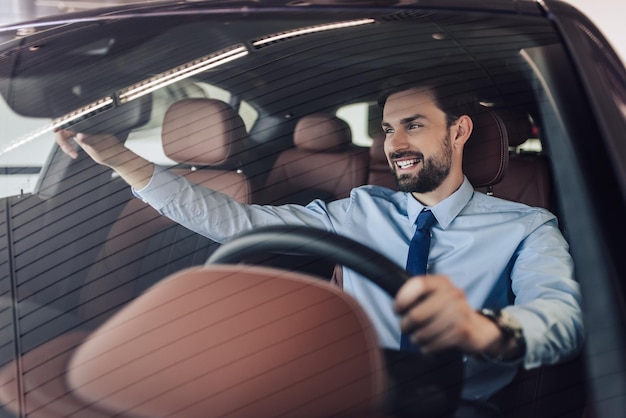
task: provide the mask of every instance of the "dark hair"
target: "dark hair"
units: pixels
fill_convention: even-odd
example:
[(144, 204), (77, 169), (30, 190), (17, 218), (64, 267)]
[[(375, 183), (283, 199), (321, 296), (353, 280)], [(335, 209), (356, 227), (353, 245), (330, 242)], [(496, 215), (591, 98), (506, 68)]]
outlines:
[(381, 94), (378, 100), (379, 107), (383, 108), (389, 96), (396, 93), (413, 89), (424, 89), (428, 91), (432, 94), (435, 103), (446, 115), (446, 119), (448, 126), (452, 125), (460, 116), (465, 115), (473, 117), (476, 112), (478, 104), (478, 100), (468, 83), (457, 78), (449, 77), (443, 78), (415, 80), (404, 78), (395, 78), (388, 81)]

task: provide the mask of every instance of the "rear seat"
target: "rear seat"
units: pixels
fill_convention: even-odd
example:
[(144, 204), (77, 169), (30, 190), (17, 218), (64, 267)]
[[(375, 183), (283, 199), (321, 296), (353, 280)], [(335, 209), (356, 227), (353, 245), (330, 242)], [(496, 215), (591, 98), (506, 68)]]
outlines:
[(516, 149), (531, 137), (532, 126), (526, 114), (518, 113), (512, 113), (507, 123), (509, 136), (509, 146), (514, 149), (510, 152), (507, 172), (501, 182), (493, 187), (493, 192), (495, 196), (505, 199), (523, 203), (536, 207), (542, 207), (555, 212), (556, 208), (552, 201), (551, 176), (547, 157), (537, 152), (517, 152)]
[[(258, 203), (276, 205), (292, 203), (305, 205), (317, 198), (327, 202), (338, 199), (348, 197), (353, 188), (367, 184), (369, 161), (369, 149), (353, 146), (351, 132), (347, 123), (336, 116), (322, 113), (318, 113), (302, 117), (296, 125), (293, 136), (294, 147), (283, 151), (277, 158), (264, 184), (255, 199)], [(284, 256), (272, 255), (270, 259), (259, 257), (264, 264), (289, 270), (298, 270), (332, 281), (335, 273), (335, 264), (321, 258), (306, 255), (294, 256)]]
[(294, 147), (283, 151), (276, 160), (259, 195), (260, 203), (277, 205), (286, 203), (307, 204), (316, 198), (328, 201), (348, 197), (352, 189), (367, 183), (369, 160), (368, 149), (353, 145), (350, 128), (344, 121), (332, 115), (319, 113), (303, 117), (298, 121), (293, 135)]
[(396, 189), (397, 185), (393, 175), (391, 173), (389, 164), (384, 152), (384, 146), (385, 136), (383, 132), (378, 134), (374, 135), (372, 144), (370, 150), (370, 163), (368, 177), (368, 184), (386, 187), (392, 189)]
[[(159, 280), (186, 267), (203, 264), (219, 244), (190, 231), (159, 214), (139, 199), (131, 198), (110, 229), (105, 246), (90, 270), (86, 282), (81, 291), (80, 317), (96, 325), (104, 320), (117, 309)], [(227, 104), (213, 99), (186, 99), (175, 103), (168, 109), (163, 123), (162, 138), (163, 146), (166, 156), (182, 164), (171, 169), (194, 182), (222, 192), (244, 203), (249, 203), (251, 192), (248, 179), (239, 169), (245, 154), (246, 131), (240, 116)]]

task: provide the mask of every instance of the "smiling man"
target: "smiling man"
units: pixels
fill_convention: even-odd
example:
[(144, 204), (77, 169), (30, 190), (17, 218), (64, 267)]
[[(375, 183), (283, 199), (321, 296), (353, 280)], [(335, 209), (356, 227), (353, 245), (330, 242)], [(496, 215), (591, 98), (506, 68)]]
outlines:
[[(366, 244), (402, 266), (406, 265), (411, 241), (417, 229), (418, 216), (425, 211), (432, 213), (427, 271), (410, 279), (393, 299), (378, 287), (346, 268), (343, 275), (343, 289), (359, 301), (373, 323), (382, 346), (398, 350), (405, 335), (427, 353), (453, 348), (467, 353), (466, 376), (462, 397), (469, 402), (484, 402), (512, 379), (519, 365), (529, 368), (555, 363), (576, 354), (582, 344), (582, 324), (579, 289), (573, 278), (573, 268), (567, 245), (558, 228), (556, 218), (548, 211), (498, 199), (475, 191), (462, 171), (463, 149), (473, 130), (472, 111), (475, 104), (470, 94), (448, 94), (449, 83), (431, 81), (421, 84), (401, 85), (388, 90), (382, 97), (385, 152), (400, 189), (396, 191), (376, 186), (354, 188), (349, 198), (326, 203), (318, 199), (307, 205), (262, 206), (241, 204), (218, 192), (191, 184), (186, 180), (135, 155), (112, 136), (89, 137), (78, 134), (75, 141), (97, 162), (113, 168), (133, 187), (135, 193), (164, 215), (217, 242), (225, 242), (235, 235), (262, 226), (284, 224), (309, 226), (335, 232)], [(73, 159), (78, 155), (69, 142), (74, 133), (62, 131), (57, 134), (57, 142)]]
[[(423, 203), (434, 204), (451, 194), (459, 187), (463, 179), (461, 167), (462, 157), (462, 148), (472, 130), (472, 120), (466, 113), (451, 121), (435, 102), (433, 95), (429, 90), (421, 88), (411, 88), (388, 96), (384, 105), (382, 128), (386, 136), (384, 149), (397, 182), (400, 191), (411, 193)], [(453, 144), (451, 138), (458, 136), (459, 140), (454, 143), (457, 152), (453, 153)], [(460, 159), (453, 164), (453, 154), (459, 155)]]

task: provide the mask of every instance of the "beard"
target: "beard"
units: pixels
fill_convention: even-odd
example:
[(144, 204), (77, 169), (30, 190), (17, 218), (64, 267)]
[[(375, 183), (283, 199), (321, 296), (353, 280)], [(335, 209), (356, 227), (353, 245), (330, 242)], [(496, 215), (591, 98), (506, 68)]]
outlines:
[(419, 152), (412, 152), (408, 151), (395, 153), (390, 156), (393, 158), (412, 156), (422, 161), (422, 167), (416, 174), (410, 174), (398, 175), (395, 164), (392, 169), (399, 191), (411, 193), (426, 193), (431, 192), (439, 187), (448, 176), (450, 171), (452, 159), (452, 151), (449, 131), (443, 139), (441, 152), (425, 159), (423, 154)]

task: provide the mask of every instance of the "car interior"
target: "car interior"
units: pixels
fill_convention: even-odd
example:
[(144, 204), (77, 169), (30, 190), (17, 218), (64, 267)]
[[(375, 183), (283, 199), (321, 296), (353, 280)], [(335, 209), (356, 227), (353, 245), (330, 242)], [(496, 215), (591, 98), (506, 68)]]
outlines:
[[(546, 114), (540, 60), (568, 62), (555, 28), (530, 12), (521, 16), (481, 13), (456, 14), (449, 11), (377, 10), (363, 12), (341, 9), (330, 17), (320, 11), (284, 12), (284, 19), (263, 15), (175, 13), (99, 22), (78, 19), (67, 29), (54, 27), (30, 38), (4, 41), (7, 52), (0, 62), (0, 93), (18, 115), (61, 121), (59, 127), (87, 133), (111, 133), (128, 142), (158, 119), (150, 146), (157, 146), (169, 162), (164, 168), (246, 204), (271, 205), (346, 198), (353, 188), (368, 185), (396, 188), (384, 154), (377, 97), (385, 81), (396, 76), (424, 79), (444, 75), (464, 76), (481, 100), (480, 112), (474, 116), (474, 132), (464, 151), (464, 171), (476, 191), (561, 213), (553, 172), (555, 130)], [(236, 265), (204, 264), (224, 246), (170, 221), (136, 197), (123, 181), (82, 153), (73, 161), (55, 146), (43, 167), (34, 194), (14, 199), (10, 206), (16, 263), (19, 313), (6, 306), (5, 324), (13, 324), (7, 313), (19, 317), (19, 331), (9, 336), (0, 370), (0, 402), (7, 413), (26, 411), (34, 416), (198, 416), (208, 409), (233, 416), (330, 416), (412, 416), (417, 408), (424, 417), (451, 416), (458, 402), (460, 358), (455, 355), (427, 364), (381, 352), (361, 307), (341, 292), (341, 261), (327, 255), (259, 251)], [(557, 365), (519, 372), (514, 381), (491, 400), (503, 417), (581, 417), (588, 413), (583, 354)], [(184, 83), (216, 86), (232, 95), (226, 100), (204, 91), (176, 90), (176, 82), (126, 102), (123, 95), (176, 71), (208, 60), (214, 66), (189, 76)], [(337, 115), (339, 108), (353, 103), (366, 104), (367, 146), (356, 144), (354, 127)], [(319, 26), (338, 20), (355, 25), (324, 31)], [(248, 55), (213, 64), (243, 47)], [(257, 112), (250, 124), (242, 109), (247, 105)], [(115, 99), (94, 110), (89, 107), (106, 97)], [(559, 224), (567, 238), (567, 219)], [(304, 36), (295, 30), (316, 28)], [(270, 345), (269, 338), (287, 343)], [(453, 95), (462, 87), (450, 86)]]
[[(113, 315), (113, 320), (91, 334), (81, 331), (65, 334), (37, 348), (24, 357), (35, 365), (32, 370), (33, 385), (30, 408), (47, 411), (51, 406), (37, 399), (55, 399), (52, 408), (66, 408), (106, 417), (108, 407), (123, 413), (128, 402), (125, 397), (136, 399), (140, 394), (107, 384), (127, 381), (128, 351), (138, 350), (143, 341), (105, 332), (117, 321), (133, 323), (130, 319), (153, 312), (156, 306), (167, 305), (172, 294), (180, 294), (180, 283), (219, 281), (233, 274), (231, 270), (212, 272), (188, 267), (203, 264), (219, 244), (191, 232), (159, 214), (139, 199), (130, 198), (110, 226), (105, 244), (88, 270), (85, 281), (78, 293), (79, 302), (78, 317), (91, 318), (91, 325), (103, 323)], [(243, 122), (229, 104), (213, 99), (184, 99), (174, 103), (166, 112), (163, 125), (162, 143), (165, 154), (178, 163), (171, 169), (195, 183), (204, 185), (246, 203), (254, 202), (257, 192), (240, 169), (246, 150), (243, 144), (247, 137)], [(279, 173), (270, 172), (258, 194), (267, 202), (280, 202), (292, 190), (311, 194), (311, 198), (339, 199), (352, 188), (367, 184), (389, 184), (393, 179), (389, 170), (380, 170), (385, 158), (380, 148), (354, 150), (346, 139), (351, 138), (346, 124), (336, 117), (317, 114), (303, 119), (304, 124), (314, 119), (313, 134), (307, 135), (299, 121), (294, 132), (294, 149), (285, 150), (276, 159)], [(546, 190), (550, 181), (541, 155), (509, 153), (510, 141), (519, 142), (530, 130), (505, 113), (486, 108), (475, 119), (475, 130), (466, 150), (464, 164), (466, 174), (478, 190), (523, 202), (523, 196), (542, 201), (547, 207)], [(349, 389), (355, 398), (342, 395), (345, 404), (338, 405), (334, 396), (327, 403), (315, 402), (319, 416), (326, 416), (330, 407), (352, 408), (358, 404), (353, 416), (379, 410), (391, 396), (381, 396), (391, 390), (380, 373), (382, 360), (370, 329), (362, 332), (367, 342), (349, 341), (348, 347), (359, 347), (358, 356), (363, 356), (362, 346), (368, 347), (364, 365), (347, 364), (314, 386), (328, 390), (330, 381), (340, 386), (339, 376), (348, 381), (358, 380), (360, 385)], [(498, 395), (508, 407), (516, 405), (515, 414), (519, 413), (519, 403), (527, 407), (528, 396), (539, 390), (550, 390), (544, 379), (540, 385), (537, 371), (521, 375), (507, 391)], [(114, 368), (122, 374), (101, 384), (94, 383), (100, 375), (110, 377), (112, 373), (97, 369), (79, 373), (78, 384), (70, 376), (70, 388), (66, 380), (67, 362), (81, 363), (103, 355), (110, 356), (115, 347), (126, 347), (118, 358), (97, 361), (97, 367)], [(150, 415), (164, 409), (197, 404), (199, 409), (184, 410), (191, 416), (209, 407), (204, 401), (207, 393), (201, 392), (183, 397), (166, 398), (142, 406), (136, 414)], [(311, 273), (330, 281), (335, 266), (323, 258), (307, 257), (298, 265), (276, 262), (281, 256), (274, 255), (267, 264)], [(315, 160), (316, 154), (331, 154), (332, 171), (344, 173), (343, 183), (338, 186), (312, 174), (329, 170), (316, 171), (327, 159)], [(305, 399), (291, 395), (280, 403), (287, 408), (300, 407), (321, 396), (311, 390)], [(184, 343), (180, 335), (169, 335), (172, 326), (169, 319), (157, 327), (148, 325), (162, 333), (158, 340)], [(329, 292), (355, 312), (357, 320), (366, 323), (361, 312), (341, 297), (342, 293), (309, 284), (313, 292)], [(298, 175), (279, 175), (289, 171), (289, 163), (280, 164), (283, 157), (289, 161), (297, 161), (296, 169), (304, 172), (307, 186), (297, 188)], [(231, 348), (225, 351), (232, 359), (211, 353), (208, 357), (228, 364), (246, 356)], [(298, 141), (306, 142), (306, 137), (323, 138), (324, 146), (316, 152), (298, 145)], [(523, 175), (534, 180), (502, 185), (511, 167), (515, 167), (517, 182)], [(174, 376), (159, 376), (157, 381), (147, 376), (142, 379), (142, 388), (153, 384), (157, 388)], [(181, 362), (190, 354), (183, 350), (177, 356), (153, 360), (161, 364)], [(15, 397), (14, 387), (4, 384), (0, 397), (6, 400)], [(308, 320), (315, 324), (328, 322), (327, 317), (314, 310)], [(244, 381), (261, 372), (250, 367), (240, 377)], [(182, 315), (178, 328), (199, 322)], [(173, 367), (178, 380), (194, 380), (195, 375), (181, 377), (181, 368)], [(255, 402), (248, 410), (242, 410), (241, 415), (264, 410)], [(105, 409), (88, 409), (85, 398), (96, 404), (104, 403)], [(340, 328), (345, 332), (354, 328), (354, 322), (342, 323)], [(133, 324), (132, 336), (149, 326)], [(325, 352), (318, 352), (325, 361), (339, 361)], [(355, 370), (371, 379), (360, 381), (352, 375)], [(256, 284), (259, 279), (253, 269), (247, 279)], [(52, 353), (58, 353), (54, 365), (45, 362)], [(120, 399), (112, 395), (102, 402), (102, 393), (120, 393)], [(333, 331), (310, 324), (325, 336)], [(251, 392), (242, 388), (236, 403)], [(437, 403), (432, 416), (438, 416), (443, 404)], [(157, 301), (149, 300), (157, 290), (162, 293)], [(284, 309), (281, 302), (271, 306), (273, 311)], [(330, 367), (324, 363), (319, 363), (311, 371)], [(420, 402), (419, 411), (429, 417), (427, 410)], [(302, 364), (294, 362), (293, 367), (302, 373)], [(274, 411), (274, 403), (269, 403), (267, 415)], [(291, 346), (289, 353), (295, 357), (299, 352)], [(344, 359), (356, 354), (340, 352)], [(253, 340), (248, 347), (258, 347), (259, 343)], [(205, 338), (212, 341), (217, 337), (212, 333)], [(128, 314), (129, 309), (138, 309), (140, 313)], [(216, 404), (223, 407), (224, 399), (217, 399)], [(148, 291), (154, 284), (161, 281), (162, 285)], [(303, 328), (301, 317), (294, 323)], [(253, 392), (263, 394), (258, 385)], [(402, 410), (394, 410), (395, 415), (403, 415)], [(251, 309), (237, 300), (236, 305)], [(453, 400), (458, 391), (446, 397)], [(404, 369), (407, 362), (398, 362)], [(312, 296), (303, 294), (304, 301)], [(215, 288), (209, 292), (215, 298)], [(119, 315), (117, 309), (126, 306)], [(279, 194), (268, 195), (273, 190)]]

